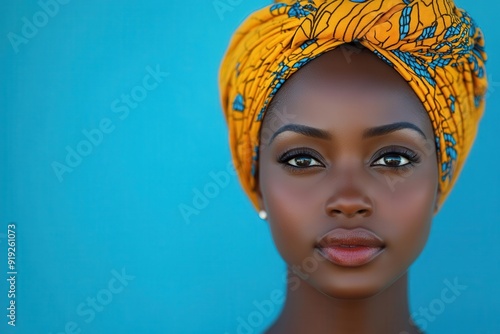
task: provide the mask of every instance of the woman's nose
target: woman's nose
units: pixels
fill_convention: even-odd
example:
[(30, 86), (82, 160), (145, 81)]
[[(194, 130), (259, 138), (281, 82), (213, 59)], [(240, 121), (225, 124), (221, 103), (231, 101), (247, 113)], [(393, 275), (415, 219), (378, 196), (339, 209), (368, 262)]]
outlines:
[(328, 215), (333, 216), (344, 216), (345, 218), (349, 218), (357, 216), (364, 217), (368, 217), (373, 213), (374, 205), (373, 201), (369, 195), (370, 193), (368, 180), (364, 179), (359, 175), (357, 176), (352, 173), (348, 173), (347, 175), (337, 175), (336, 180), (330, 184), (330, 195), (326, 202), (325, 208)]
[(371, 205), (364, 199), (360, 197), (356, 196), (357, 197), (347, 198), (345, 197), (339, 198), (327, 204), (327, 214), (331, 216), (343, 216), (347, 218), (351, 218), (356, 216), (367, 217), (371, 215), (373, 210)]

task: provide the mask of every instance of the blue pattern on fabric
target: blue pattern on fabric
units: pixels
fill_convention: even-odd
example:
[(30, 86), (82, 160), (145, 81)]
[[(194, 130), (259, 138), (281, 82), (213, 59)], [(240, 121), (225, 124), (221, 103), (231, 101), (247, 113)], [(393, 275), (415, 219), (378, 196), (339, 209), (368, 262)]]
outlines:
[(274, 13), (275, 15), (279, 14), (281, 9), (283, 9), (287, 7), (288, 5), (284, 3), (279, 3), (272, 5), (270, 8), (271, 13), (275, 12)]
[(315, 2), (309, 0), (309, 4), (305, 5), (302, 5), (298, 2), (292, 5), (288, 12), (288, 16), (291, 17), (299, 18), (304, 17), (317, 10), (312, 4)]
[(270, 12), (274, 15), (280, 15), (287, 11), (288, 17), (300, 18), (307, 16), (313, 12), (317, 11), (317, 9), (314, 5), (314, 0), (309, 0), (307, 5), (303, 5), (298, 1), (291, 5), (284, 3), (276, 3), (270, 7)]
[(300, 47), (303, 51), (304, 50), (309, 46), (315, 43), (318, 40), (315, 38), (310, 40), (309, 40), (303, 43)]
[(233, 110), (243, 112), (245, 109), (244, 100), (244, 96), (243, 98), (242, 94), (238, 94), (235, 99), (233, 103)]
[(402, 10), (401, 14), (400, 23), (400, 40), (401, 40), (406, 37), (409, 31), (410, 17), (412, 9), (412, 7), (407, 7)]
[(419, 76), (424, 78), (430, 85), (435, 86), (436, 84), (435, 80), (431, 76), (426, 66), (421, 63), (418, 58), (407, 52), (402, 51), (398, 50), (393, 50), (392, 53), (400, 59), (407, 65)]
[(300, 68), (306, 64), (310, 61), (316, 57), (305, 57), (296, 62), (293, 66), (295, 68)]
[(449, 97), (450, 103), (450, 109), (453, 114), (455, 111), (455, 105), (456, 99), (454, 95), (450, 95)]
[(453, 171), (453, 166), (458, 157), (458, 155), (456, 149), (454, 148), (456, 144), (456, 140), (454, 139), (453, 135), (445, 132), (443, 136), (446, 144), (446, 146), (445, 150), (448, 157), (448, 161), (444, 161), (441, 166), (443, 174), (442, 176), (442, 180), (451, 179)]
[(434, 37), (435, 31), (436, 33), (437, 26), (436, 21), (433, 25), (428, 27), (424, 28), (421, 34), (417, 39), (417, 41), (420, 41), (425, 39)]
[(454, 26), (450, 26), (447, 30), (444, 37), (447, 38), (454, 36), (459, 34), (461, 30), (462, 24), (461, 24)]
[(392, 66), (394, 66), (394, 64), (388, 59), (377, 50), (373, 50), (373, 53), (377, 55), (378, 57), (389, 65)]
[(257, 172), (257, 168), (258, 164), (257, 163), (259, 159), (259, 147), (260, 146), (256, 145), (253, 150), (253, 155), (252, 159), (254, 162), (253, 164), (252, 162), (251, 174), (254, 176), (256, 176)]
[(437, 67), (442, 67), (446, 66), (450, 63), (452, 59), (450, 58), (444, 58), (436, 57), (436, 58), (432, 60), (429, 64), (429, 67), (433, 69), (434, 69)]
[(474, 98), (474, 103), (476, 108), (479, 107), (483, 99), (483, 97), (481, 96), (475, 95)]

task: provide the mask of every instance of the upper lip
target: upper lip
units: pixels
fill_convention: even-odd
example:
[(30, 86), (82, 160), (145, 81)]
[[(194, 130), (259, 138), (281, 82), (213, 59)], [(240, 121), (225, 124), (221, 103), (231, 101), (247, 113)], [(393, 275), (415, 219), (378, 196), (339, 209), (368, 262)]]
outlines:
[(355, 246), (366, 247), (381, 248), (385, 247), (385, 243), (378, 235), (373, 232), (363, 228), (358, 227), (353, 229), (336, 228), (330, 231), (323, 235), (317, 243), (317, 247), (322, 248), (345, 246)]

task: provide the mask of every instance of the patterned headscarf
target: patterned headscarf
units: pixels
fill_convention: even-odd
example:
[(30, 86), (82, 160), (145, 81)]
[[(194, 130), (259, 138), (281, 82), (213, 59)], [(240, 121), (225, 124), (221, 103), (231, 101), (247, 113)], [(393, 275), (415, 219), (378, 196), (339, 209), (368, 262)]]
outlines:
[(256, 179), (259, 145), (259, 131), (268, 105), (280, 87), (295, 72), (311, 60), (345, 43), (357, 42), (371, 51), (393, 68), (405, 79), (420, 99), (430, 118), (434, 130), (439, 170), (440, 207), (457, 178), (475, 138), (479, 121), (484, 111), (487, 80), (484, 66), (486, 59), (483, 35), (470, 16), (463, 10), (456, 8), (452, 0), (315, 0), (297, 1), (289, 0), (270, 5), (250, 15), (235, 32), (221, 65), (219, 80), (222, 105), (228, 125), (232, 155), (242, 186), (257, 209)]

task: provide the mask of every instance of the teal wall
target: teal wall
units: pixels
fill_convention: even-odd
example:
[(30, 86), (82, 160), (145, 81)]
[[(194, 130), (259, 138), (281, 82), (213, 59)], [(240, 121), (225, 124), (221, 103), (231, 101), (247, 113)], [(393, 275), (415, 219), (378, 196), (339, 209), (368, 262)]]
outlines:
[[(283, 289), (284, 264), (276, 252), (266, 224), (259, 220), (241, 189), (231, 168), (226, 127), (219, 104), (217, 80), (219, 64), (232, 32), (247, 15), (269, 1), (126, 1), (2, 1), (0, 15), (1, 94), (0, 98), (0, 333), (258, 333), (272, 321), (281, 307), (278, 295)], [(457, 3), (468, 10), (485, 32), (489, 54), (488, 72), (491, 82), (487, 110), (475, 145), (455, 189), (436, 218), (428, 246), (411, 270), (411, 306), (420, 320), (424, 319), (428, 333), (500, 333), (499, 245), (500, 225), (498, 196), (500, 155), (493, 147), (498, 134), (500, 99), (500, 30), (497, 26), (500, 2), (463, 0)], [(7, 260), (8, 224), (16, 224), (16, 328), (8, 325), (9, 290)], [(456, 280), (462, 287), (454, 301), (429, 317), (418, 314), (420, 309), (438, 305), (442, 291)], [(257, 305), (266, 300), (274, 300), (269, 313)], [(189, 217), (180, 213), (185, 206), (198, 207)], [(226, 4), (226, 10), (218, 12), (215, 5)]]

